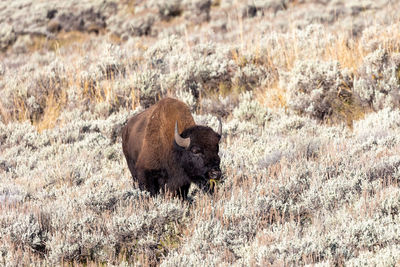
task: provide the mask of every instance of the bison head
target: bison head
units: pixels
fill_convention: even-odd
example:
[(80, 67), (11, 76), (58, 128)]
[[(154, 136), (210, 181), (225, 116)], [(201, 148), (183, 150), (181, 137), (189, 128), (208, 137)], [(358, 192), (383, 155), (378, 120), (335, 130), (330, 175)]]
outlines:
[(220, 159), (218, 154), (219, 150), (219, 143), (221, 136), (222, 128), (220, 120), (218, 133), (213, 130), (209, 127), (197, 125), (184, 130), (180, 136), (176, 122), (175, 127), (175, 135), (174, 149), (178, 155), (177, 159), (179, 163), (191, 180), (201, 186), (213, 179), (217, 180), (221, 178)]

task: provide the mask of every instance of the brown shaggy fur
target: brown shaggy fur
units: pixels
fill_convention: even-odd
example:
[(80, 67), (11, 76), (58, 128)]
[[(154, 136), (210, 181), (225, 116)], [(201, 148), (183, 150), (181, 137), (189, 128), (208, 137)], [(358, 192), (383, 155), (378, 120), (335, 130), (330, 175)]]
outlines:
[[(178, 121), (178, 128), (180, 132), (195, 125), (195, 123), (188, 106), (184, 103), (178, 100), (170, 98), (166, 98), (130, 119), (122, 132), (122, 138), (123, 150), (130, 170), (134, 179), (138, 180), (140, 188), (147, 189), (153, 194), (157, 193), (152, 183), (158, 183), (155, 181), (149, 181), (145, 172), (150, 170), (155, 171), (169, 170), (174, 165), (172, 152), (174, 139), (174, 132), (175, 122)], [(172, 180), (168, 186), (171, 191), (175, 191), (181, 186), (181, 182)], [(160, 176), (160, 173), (155, 174)]]

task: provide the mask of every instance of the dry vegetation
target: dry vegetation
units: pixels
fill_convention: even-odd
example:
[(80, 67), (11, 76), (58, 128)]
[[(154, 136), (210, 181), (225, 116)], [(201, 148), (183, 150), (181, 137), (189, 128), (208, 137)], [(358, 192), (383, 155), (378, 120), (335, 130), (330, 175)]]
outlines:
[[(186, 266), (238, 266), (361, 265), (400, 266), (400, 5), (396, 1), (286, 0), (251, 1), (244, 0), (54, 1), (0, 1), (0, 266), (122, 266), (141, 265)], [(184, 202), (164, 195), (153, 198), (133, 184), (121, 150), (120, 130), (129, 117), (151, 105), (164, 96), (178, 97), (191, 107), (197, 123), (217, 127), (217, 116), (222, 116), (224, 125), (220, 154), (224, 178), (213, 195), (208, 195), (192, 186), (189, 200)]]

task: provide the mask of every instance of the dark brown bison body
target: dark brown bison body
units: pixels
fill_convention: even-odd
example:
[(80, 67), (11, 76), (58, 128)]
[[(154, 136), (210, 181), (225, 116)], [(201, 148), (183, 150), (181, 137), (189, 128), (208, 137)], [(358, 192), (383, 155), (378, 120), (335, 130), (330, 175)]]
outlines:
[[(191, 182), (204, 186), (211, 179), (219, 179), (222, 174), (219, 167), (220, 159), (218, 155), (221, 132), (221, 124), (218, 133), (208, 127), (196, 125), (187, 105), (180, 101), (170, 98), (165, 98), (139, 114), (129, 119), (122, 132), (122, 147), (133, 179), (138, 181), (140, 189), (149, 191), (153, 196), (161, 190), (166, 190), (186, 198)], [(179, 130), (183, 130), (180, 135)]]

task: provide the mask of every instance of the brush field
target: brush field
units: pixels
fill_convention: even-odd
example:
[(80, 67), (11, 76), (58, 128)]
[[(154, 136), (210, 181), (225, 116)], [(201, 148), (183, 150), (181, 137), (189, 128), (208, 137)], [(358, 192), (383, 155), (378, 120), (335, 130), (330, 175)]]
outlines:
[[(330, 266), (400, 266), (400, 2), (387, 0), (368, 1), (354, 0), (156, 0), (140, 1), (86, 0), (56, 1), (7, 0), (0, 2), (0, 266)], [(224, 176), (213, 196), (192, 185), (189, 202), (163, 195), (152, 198), (133, 183), (122, 152), (120, 130), (129, 118), (166, 96), (179, 98), (190, 106), (196, 123), (217, 129), (219, 115), (223, 122), (223, 135), (220, 146), (221, 167)]]

